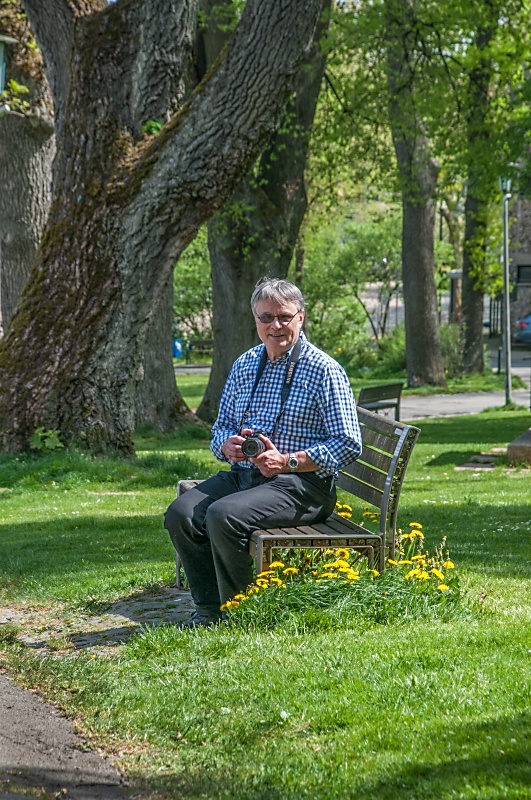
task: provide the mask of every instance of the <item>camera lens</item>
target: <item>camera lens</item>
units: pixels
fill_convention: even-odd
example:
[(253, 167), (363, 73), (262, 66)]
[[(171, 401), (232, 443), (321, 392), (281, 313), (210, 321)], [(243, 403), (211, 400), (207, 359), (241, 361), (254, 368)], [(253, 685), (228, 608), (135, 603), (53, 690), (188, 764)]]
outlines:
[(248, 437), (242, 444), (242, 451), (246, 457), (250, 458), (255, 457), (265, 451), (265, 445), (259, 438), (255, 437)]

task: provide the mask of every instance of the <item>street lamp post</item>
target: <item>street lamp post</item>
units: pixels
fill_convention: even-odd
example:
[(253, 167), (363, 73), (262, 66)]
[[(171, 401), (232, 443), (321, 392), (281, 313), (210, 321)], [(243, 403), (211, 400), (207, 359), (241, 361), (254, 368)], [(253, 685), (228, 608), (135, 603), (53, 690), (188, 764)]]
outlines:
[(511, 197), (511, 180), (507, 178), (500, 178), (499, 184), (503, 197), (503, 308), (503, 338), (505, 365), (506, 370), (505, 381), (505, 404), (509, 405), (512, 401), (511, 368), (511, 338), (510, 305), (509, 262), (509, 235), (508, 204)]
[[(5, 89), (6, 67), (6, 46), (10, 44), (16, 44), (17, 40), (11, 37), (3, 35), (0, 35), (0, 96)], [(0, 114), (9, 111), (9, 106), (5, 103), (0, 104)]]

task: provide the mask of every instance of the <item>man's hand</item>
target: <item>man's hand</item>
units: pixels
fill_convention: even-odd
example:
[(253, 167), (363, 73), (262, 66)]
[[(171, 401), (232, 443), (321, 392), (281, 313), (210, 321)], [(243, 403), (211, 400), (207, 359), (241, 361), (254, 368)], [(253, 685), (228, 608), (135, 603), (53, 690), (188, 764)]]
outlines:
[(260, 433), (259, 437), (266, 446), (266, 450), (258, 456), (249, 460), (256, 466), (265, 477), (273, 477), (285, 471), (287, 463), (288, 455), (280, 453), (270, 440), (264, 435)]
[[(229, 461), (238, 462), (245, 460), (246, 456), (242, 453), (241, 446), (245, 440), (245, 436), (235, 434), (227, 439), (222, 446), (222, 452)], [(252, 434), (252, 429), (243, 429), (242, 434), (248, 435)]]

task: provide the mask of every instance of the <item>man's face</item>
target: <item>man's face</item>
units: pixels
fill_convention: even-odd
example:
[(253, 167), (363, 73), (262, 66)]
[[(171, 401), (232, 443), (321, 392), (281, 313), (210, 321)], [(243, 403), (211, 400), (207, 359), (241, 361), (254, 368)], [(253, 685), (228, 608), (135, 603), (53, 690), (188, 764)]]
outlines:
[[(304, 318), (304, 311), (300, 311), (294, 303), (284, 302), (279, 303), (269, 300), (262, 300), (257, 303), (255, 311), (256, 324), (259, 337), (265, 346), (270, 360), (274, 360), (290, 350), (298, 339)], [(260, 321), (266, 314), (271, 318), (265, 322)], [(285, 322), (280, 322), (279, 317), (287, 319)], [(291, 318), (288, 323), (287, 318)]]

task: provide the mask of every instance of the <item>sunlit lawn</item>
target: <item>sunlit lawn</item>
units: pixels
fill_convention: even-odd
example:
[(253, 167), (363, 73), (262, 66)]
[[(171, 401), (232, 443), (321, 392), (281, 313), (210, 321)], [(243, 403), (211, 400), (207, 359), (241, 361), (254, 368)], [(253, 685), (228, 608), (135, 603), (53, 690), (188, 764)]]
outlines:
[[(492, 411), (480, 415), (425, 421), (405, 480), (399, 516), (403, 526), (414, 519), (423, 524), (428, 548), (445, 534), (467, 595), (468, 615), (441, 624), (411, 618), (390, 626), (352, 624), (340, 631), (282, 630), (246, 633), (229, 628), (191, 633), (165, 626), (147, 631), (110, 653), (78, 651), (44, 656), (5, 637), (2, 664), (77, 716), (82, 727), (117, 756), (141, 797), (155, 791), (174, 798), (279, 798), (370, 798), (376, 800), (530, 798), (531, 618), (531, 472), (506, 469), (503, 463), (489, 471), (454, 471), (472, 454), (503, 446), (531, 425), (529, 413)], [(174, 496), (178, 478), (208, 475), (215, 467), (206, 440), (189, 435), (160, 437), (143, 432), (136, 461), (96, 460), (74, 453), (0, 459), (0, 606), (53, 605), (59, 615), (74, 617), (90, 598), (109, 600), (173, 580), (173, 552), (162, 526), (161, 513)]]

